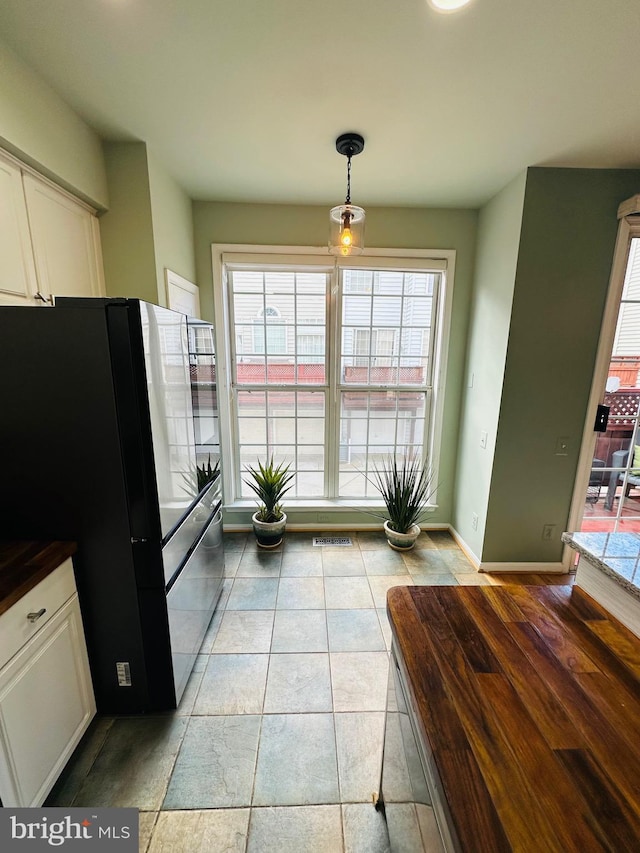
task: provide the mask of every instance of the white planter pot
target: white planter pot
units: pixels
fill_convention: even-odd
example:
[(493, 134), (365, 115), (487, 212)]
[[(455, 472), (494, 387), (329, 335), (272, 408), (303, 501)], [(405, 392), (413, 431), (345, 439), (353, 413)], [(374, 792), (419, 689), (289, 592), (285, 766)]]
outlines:
[(258, 547), (265, 549), (273, 549), (281, 544), (286, 525), (287, 517), (283, 512), (282, 518), (276, 522), (263, 522), (257, 519), (257, 513), (253, 513), (252, 520), (253, 528)]
[(384, 529), (387, 540), (390, 547), (395, 550), (404, 551), (412, 549), (421, 531), (420, 526), (415, 523), (408, 533), (401, 533), (394, 531), (389, 525), (389, 521), (384, 521)]

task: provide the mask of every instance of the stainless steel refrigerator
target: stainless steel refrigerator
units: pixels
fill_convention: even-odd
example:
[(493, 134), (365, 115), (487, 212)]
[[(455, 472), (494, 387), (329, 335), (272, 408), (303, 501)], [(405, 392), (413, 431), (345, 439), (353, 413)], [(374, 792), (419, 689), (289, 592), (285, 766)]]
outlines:
[(186, 317), (137, 299), (58, 299), (54, 308), (0, 307), (0, 391), (3, 411), (0, 421), (0, 532), (4, 538), (73, 539), (79, 544), (75, 568), (98, 710), (107, 713), (132, 713), (175, 708), (180, 699), (221, 591), (224, 567), (219, 476), (201, 488), (198, 484)]

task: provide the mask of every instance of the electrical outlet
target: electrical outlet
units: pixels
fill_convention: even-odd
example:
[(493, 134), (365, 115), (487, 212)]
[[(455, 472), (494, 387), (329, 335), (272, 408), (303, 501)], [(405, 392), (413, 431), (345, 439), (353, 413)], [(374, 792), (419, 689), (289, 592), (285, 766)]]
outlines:
[(472, 513), (471, 521), (472, 527), (473, 530), (477, 530), (478, 524), (478, 516), (476, 512)]
[(317, 523), (324, 524), (329, 524), (335, 520), (335, 514), (331, 513), (317, 513)]
[(554, 539), (557, 526), (556, 524), (544, 524), (542, 530), (542, 539), (546, 541), (550, 541)]

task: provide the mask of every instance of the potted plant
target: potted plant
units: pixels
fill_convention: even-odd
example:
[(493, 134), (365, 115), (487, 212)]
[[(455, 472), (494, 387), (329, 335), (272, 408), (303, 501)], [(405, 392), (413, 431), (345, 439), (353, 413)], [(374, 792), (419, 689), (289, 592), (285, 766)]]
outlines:
[(209, 454), (207, 463), (203, 463), (201, 466), (196, 464), (196, 472), (182, 475), (184, 481), (188, 486), (182, 488), (192, 494), (194, 487), (197, 494), (199, 495), (207, 485), (218, 477), (220, 472), (220, 463), (218, 458), (212, 467), (211, 462), (211, 458)]
[(295, 475), (289, 472), (289, 465), (280, 464), (275, 466), (272, 456), (265, 465), (258, 461), (258, 469), (247, 465), (246, 470), (252, 477), (243, 481), (255, 492), (258, 499), (258, 509), (252, 517), (252, 521), (254, 532), (258, 546), (262, 548), (274, 548), (281, 544), (286, 524), (287, 517), (282, 508), (281, 501), (282, 497), (291, 487), (290, 482)]
[(384, 522), (384, 528), (388, 543), (395, 550), (403, 551), (412, 549), (420, 533), (420, 522), (426, 514), (429, 500), (435, 491), (433, 484), (433, 472), (429, 465), (416, 455), (410, 455), (399, 462), (396, 456), (389, 456), (386, 465), (381, 467), (375, 466), (372, 482), (380, 492), (386, 507), (388, 518)]

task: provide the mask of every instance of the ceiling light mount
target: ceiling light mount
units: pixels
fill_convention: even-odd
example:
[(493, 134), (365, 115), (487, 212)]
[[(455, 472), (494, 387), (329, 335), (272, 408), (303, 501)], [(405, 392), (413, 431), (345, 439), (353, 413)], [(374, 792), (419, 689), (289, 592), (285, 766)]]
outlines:
[(365, 144), (364, 137), (358, 133), (352, 132), (341, 134), (336, 140), (336, 150), (341, 154), (350, 158), (362, 152)]
[(353, 132), (341, 134), (336, 140), (336, 150), (342, 155), (347, 157), (347, 185), (345, 203), (331, 209), (330, 216), (329, 251), (333, 254), (344, 256), (354, 255), (362, 253), (364, 246), (363, 240), (364, 230), (365, 212), (363, 208), (351, 204), (351, 159), (363, 151), (365, 142), (363, 135)]

